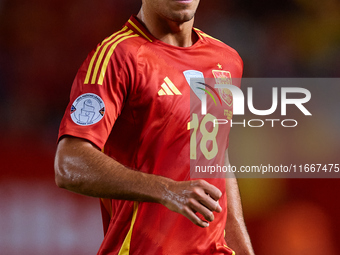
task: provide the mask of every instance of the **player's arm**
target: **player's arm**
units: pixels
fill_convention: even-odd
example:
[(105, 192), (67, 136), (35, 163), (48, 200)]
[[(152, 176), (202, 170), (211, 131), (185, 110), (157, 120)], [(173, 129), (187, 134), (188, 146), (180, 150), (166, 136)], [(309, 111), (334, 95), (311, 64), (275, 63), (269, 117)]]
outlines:
[[(227, 218), (226, 227), (226, 241), (229, 247), (234, 250), (237, 255), (255, 255), (251, 243), (250, 238), (245, 225), (242, 208), (239, 190), (237, 180), (234, 174), (232, 172), (232, 176), (227, 176), (226, 181), (227, 207), (228, 214)], [(227, 166), (229, 165), (228, 148), (225, 153), (225, 165)]]
[(161, 176), (152, 175), (129, 169), (106, 155), (100, 151), (91, 143), (86, 140), (68, 136), (64, 136), (58, 144), (55, 160), (55, 180), (57, 185), (62, 188), (81, 194), (95, 197), (160, 203), (172, 210), (185, 216), (195, 224), (201, 227), (207, 227), (208, 223), (200, 219), (194, 212), (200, 212), (208, 222), (214, 220), (213, 211), (219, 212), (222, 210), (217, 201), (221, 195), (221, 191), (214, 186), (205, 181), (201, 180), (178, 182), (172, 180)]

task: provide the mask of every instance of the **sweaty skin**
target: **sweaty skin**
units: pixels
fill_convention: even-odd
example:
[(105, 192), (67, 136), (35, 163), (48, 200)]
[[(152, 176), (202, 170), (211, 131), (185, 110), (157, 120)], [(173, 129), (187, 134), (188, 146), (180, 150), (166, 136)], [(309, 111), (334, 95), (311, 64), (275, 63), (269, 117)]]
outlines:
[(58, 186), (74, 192), (89, 196), (104, 198), (161, 203), (172, 211), (182, 214), (195, 224), (201, 227), (207, 227), (208, 223), (200, 219), (194, 212), (201, 213), (208, 222), (213, 220), (212, 211), (221, 212), (221, 208), (217, 201), (222, 195), (219, 189), (203, 180), (177, 182), (165, 177), (148, 174), (132, 170), (127, 168), (98, 150), (94, 145), (87, 141), (79, 138), (64, 136), (58, 144), (55, 162), (55, 178)]

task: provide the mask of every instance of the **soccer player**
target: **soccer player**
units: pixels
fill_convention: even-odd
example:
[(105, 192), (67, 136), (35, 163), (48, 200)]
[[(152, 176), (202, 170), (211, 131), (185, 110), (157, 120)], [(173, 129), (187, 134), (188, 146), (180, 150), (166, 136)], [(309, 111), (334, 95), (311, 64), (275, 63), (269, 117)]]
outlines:
[[(231, 48), (193, 27), (194, 15), (200, 0), (143, 0), (141, 9), (137, 16), (132, 16), (120, 30), (104, 40), (89, 55), (78, 71), (71, 90), (70, 101), (60, 126), (55, 163), (56, 184), (60, 187), (82, 194), (100, 198), (105, 236), (98, 254), (164, 255), (169, 254), (254, 254), (244, 223), (237, 183), (234, 178), (190, 179), (190, 166), (191, 162), (204, 162), (208, 159), (220, 164), (229, 164), (227, 153), (229, 127), (215, 134), (215, 142), (208, 142), (203, 146), (190, 146), (191, 137), (199, 132), (196, 124), (206, 117), (190, 114), (190, 94), (193, 89), (189, 86), (190, 77), (241, 77), (243, 64), (237, 53)], [(229, 103), (226, 93), (221, 93), (223, 100)], [(224, 103), (228, 114), (231, 107)], [(205, 134), (198, 140), (202, 143)]]

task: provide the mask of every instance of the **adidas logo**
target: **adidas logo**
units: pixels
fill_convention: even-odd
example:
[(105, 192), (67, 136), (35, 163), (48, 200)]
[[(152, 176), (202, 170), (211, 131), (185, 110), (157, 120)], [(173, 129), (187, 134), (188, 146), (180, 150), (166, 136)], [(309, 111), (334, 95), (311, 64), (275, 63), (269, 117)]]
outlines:
[(163, 79), (165, 81), (161, 86), (162, 88), (158, 91), (158, 95), (160, 96), (169, 95), (182, 95), (181, 93), (168, 77), (167, 77)]

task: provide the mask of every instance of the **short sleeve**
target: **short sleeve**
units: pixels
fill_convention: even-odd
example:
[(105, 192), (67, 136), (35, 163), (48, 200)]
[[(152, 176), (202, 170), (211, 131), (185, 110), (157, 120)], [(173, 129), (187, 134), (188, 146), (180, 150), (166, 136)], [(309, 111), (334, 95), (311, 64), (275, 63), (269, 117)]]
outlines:
[(59, 128), (58, 140), (65, 135), (73, 136), (85, 139), (90, 141), (100, 148), (103, 148), (115, 122), (122, 110), (128, 94), (131, 82), (132, 73), (134, 68), (131, 60), (125, 52), (121, 48), (117, 48), (112, 52), (105, 48), (105, 44), (101, 44), (93, 51), (88, 56), (78, 71), (73, 83), (70, 95), (70, 99)]

